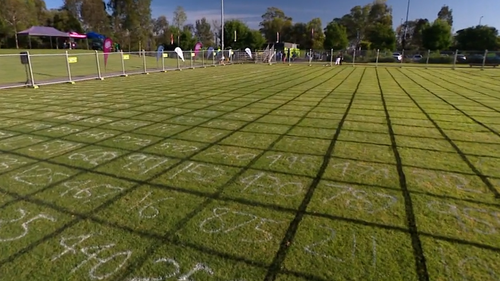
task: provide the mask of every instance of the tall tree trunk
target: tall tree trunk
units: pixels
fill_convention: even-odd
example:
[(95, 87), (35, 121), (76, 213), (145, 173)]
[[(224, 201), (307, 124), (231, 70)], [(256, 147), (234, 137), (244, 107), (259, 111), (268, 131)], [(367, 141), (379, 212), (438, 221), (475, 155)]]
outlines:
[(16, 49), (19, 49), (19, 43), (18, 38), (17, 29), (14, 30), (15, 34), (14, 32), (16, 47)]

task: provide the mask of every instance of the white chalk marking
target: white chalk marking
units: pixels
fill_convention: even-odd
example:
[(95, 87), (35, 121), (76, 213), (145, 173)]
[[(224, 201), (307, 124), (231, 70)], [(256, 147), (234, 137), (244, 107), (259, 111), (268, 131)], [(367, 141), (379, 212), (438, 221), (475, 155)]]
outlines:
[[(488, 235), (493, 235), (498, 233), (498, 227), (500, 227), (500, 223), (495, 223), (498, 225), (494, 225), (493, 221), (496, 220), (497, 212), (495, 211), (489, 211), (485, 209), (474, 208), (468, 207), (463, 207), (455, 205), (437, 201), (432, 201), (427, 203), (427, 207), (432, 211), (442, 214), (453, 216), (456, 220), (461, 229), (466, 232), (472, 231), (478, 233)], [(476, 212), (480, 214), (484, 218), (482, 219), (472, 215), (471, 212)], [(466, 224), (466, 221), (471, 222), (468, 227)], [(486, 216), (492, 221), (485, 220)], [(483, 226), (480, 230), (479, 226)]]
[(170, 159), (168, 158), (154, 156), (150, 156), (142, 154), (134, 154), (127, 157), (128, 163), (121, 168), (129, 171), (141, 174), (146, 174), (151, 171), (170, 161)]
[[(325, 185), (334, 189), (340, 189), (341, 191), (330, 197), (323, 199), (324, 204), (328, 203), (331, 201), (340, 197), (348, 196), (350, 198), (345, 200), (345, 206), (354, 209), (359, 210), (359, 202), (363, 206), (362, 209), (368, 213), (373, 214), (388, 209), (398, 202), (397, 197), (388, 194), (376, 192), (367, 192), (363, 190), (354, 188), (350, 186), (327, 183)], [(372, 196), (376, 198), (375, 202), (379, 202), (381, 198), (385, 203), (384, 205), (378, 208), (374, 206), (373, 202), (368, 199), (369, 196)]]
[(56, 178), (68, 178), (70, 175), (63, 173), (58, 172), (53, 170), (49, 168), (40, 167), (39, 165), (35, 165), (35, 166), (14, 175), (13, 179), (19, 182), (21, 182), (31, 186), (45, 186), (50, 184), (54, 182)]
[[(251, 223), (258, 222), (256, 226), (253, 229), (257, 232), (262, 233), (265, 238), (264, 239), (256, 240), (240, 239), (240, 241), (247, 242), (258, 243), (267, 242), (273, 239), (273, 235), (269, 232), (262, 229), (261, 227), (266, 223), (283, 223), (281, 222), (272, 220), (256, 216), (252, 214), (236, 211), (231, 210), (228, 208), (214, 208), (212, 211), (214, 215), (205, 219), (200, 223), (199, 227), (203, 232), (208, 233), (220, 233), (227, 234), (251, 224)], [(245, 218), (244, 222), (234, 225), (228, 226), (226, 221), (222, 217), (226, 215), (233, 215)], [(205, 225), (212, 222), (213, 220), (217, 220), (220, 226), (219, 228), (213, 229), (207, 229)]]
[(69, 134), (76, 133), (80, 131), (80, 129), (68, 127), (66, 126), (63, 126), (59, 127), (53, 127), (47, 130), (47, 132), (51, 133), (52, 132), (56, 132), (60, 133)]
[(205, 154), (205, 156), (211, 156), (216, 155), (220, 156), (224, 159), (228, 159), (229, 158), (242, 161), (250, 160), (254, 158), (255, 158), (256, 154), (252, 153), (241, 153), (241, 154), (236, 151), (236, 152), (225, 151), (224, 149), (220, 148), (215, 148), (215, 151), (211, 152)]
[(160, 148), (173, 152), (181, 152), (179, 153), (191, 152), (199, 150), (199, 148), (195, 146), (190, 145), (178, 144), (167, 142), (160, 145)]
[(83, 132), (76, 134), (77, 137), (82, 138), (88, 138), (97, 140), (101, 140), (115, 136), (115, 134), (107, 132), (96, 132), (98, 133), (93, 132), (85, 131), (87, 132)]
[(54, 119), (62, 120), (73, 121), (77, 121), (88, 117), (89, 116), (73, 114), (67, 114), (69, 115), (65, 115), (57, 117)]
[[(72, 197), (79, 200), (83, 199), (87, 199), (82, 203), (87, 203), (91, 201), (106, 197), (116, 193), (120, 193), (122, 191), (126, 188), (115, 186), (110, 184), (98, 183), (91, 180), (84, 181), (74, 181), (66, 182), (62, 185), (68, 189), (61, 193), (59, 197), (63, 197), (67, 195), (72, 191)], [(107, 193), (94, 197), (94, 190), (97, 194), (103, 192)]]
[[(158, 199), (145, 205), (141, 206), (138, 213), (140, 218), (144, 218), (148, 219), (155, 218), (161, 212), (154, 205), (168, 200), (175, 199), (172, 197), (167, 197), (159, 199)], [(152, 192), (147, 192), (149, 193), (145, 196), (135, 205), (128, 210), (131, 210), (137, 208), (147, 199), (152, 195)], [(144, 214), (147, 210), (152, 210), (153, 214), (152, 215), (148, 215)]]
[(29, 148), (29, 151), (43, 153), (49, 156), (55, 155), (57, 154), (61, 154), (79, 147), (83, 145), (79, 143), (74, 143), (60, 140), (56, 140), (54, 141), (48, 142)]
[(242, 191), (246, 191), (251, 187), (250, 191), (254, 193), (259, 193), (272, 196), (276, 196), (291, 197), (296, 196), (303, 193), (304, 185), (300, 182), (283, 182), (277, 177), (267, 173), (263, 172), (259, 172), (250, 176), (240, 179), (240, 182), (246, 184), (242, 190)]
[[(23, 232), (22, 233), (18, 235), (13, 237), (5, 238), (0, 237), (0, 242), (10, 242), (21, 239), (22, 238), (26, 236), (29, 232), (29, 225), (34, 222), (38, 220), (46, 220), (51, 222), (55, 222), (56, 220), (54, 217), (41, 213), (29, 219), (21, 224), (20, 226), (23, 230)], [(21, 221), (22, 220), (26, 217), (27, 213), (26, 211), (22, 209), (18, 209), (20, 216), (17, 218), (5, 221), (0, 219), (0, 229), (2, 229), (5, 224), (10, 224)]]
[(28, 163), (11, 156), (7, 155), (0, 155), (0, 171), (3, 171), (15, 166), (20, 166)]
[(215, 179), (222, 177), (226, 172), (222, 169), (216, 166), (198, 163), (190, 162), (186, 164), (186, 165), (169, 177), (169, 179), (175, 179), (178, 175), (183, 174), (187, 174), (189, 179), (189, 180), (193, 180), (203, 182), (210, 182)]
[(103, 149), (91, 149), (86, 151), (78, 152), (74, 153), (69, 156), (68, 157), (69, 160), (78, 160), (86, 162), (94, 166), (100, 165), (101, 163), (109, 161), (119, 156), (119, 152), (110, 151), (106, 151)]

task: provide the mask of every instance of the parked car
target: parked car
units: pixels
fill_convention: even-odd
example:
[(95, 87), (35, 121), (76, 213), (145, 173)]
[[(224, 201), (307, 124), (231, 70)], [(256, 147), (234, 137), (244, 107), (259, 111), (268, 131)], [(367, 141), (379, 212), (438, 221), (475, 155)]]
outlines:
[(468, 59), (467, 58), (465, 55), (461, 54), (457, 54), (456, 60), (458, 61), (456, 62), (464, 62)]
[(422, 55), (418, 54), (416, 55), (415, 55), (412, 57), (413, 61), (419, 61), (424, 57)]
[(393, 53), (393, 58), (397, 60), (397, 61), (401, 61), (402, 60), (402, 56), (401, 54), (396, 52), (397, 53)]

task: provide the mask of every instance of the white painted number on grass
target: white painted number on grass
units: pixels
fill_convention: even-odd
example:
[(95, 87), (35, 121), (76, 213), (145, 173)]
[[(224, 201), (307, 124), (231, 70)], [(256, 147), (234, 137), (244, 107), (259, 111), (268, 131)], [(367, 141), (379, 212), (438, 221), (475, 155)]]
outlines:
[(7, 138), (13, 136), (15, 135), (12, 133), (4, 132), (0, 131), (0, 139), (5, 138)]
[[(53, 217), (42, 213), (28, 219), (26, 217), (28, 213), (22, 209), (18, 209), (19, 217), (14, 219), (6, 220), (0, 219), (0, 231), (7, 225), (15, 224), (19, 226), (22, 230), (20, 234), (14, 236), (8, 237), (4, 237), (3, 234), (0, 234), (0, 242), (9, 242), (13, 241), (18, 240), (26, 236), (29, 232), (29, 225), (39, 220), (44, 220), (54, 222), (57, 220)], [(18, 231), (14, 231), (9, 228), (9, 233), (13, 232), (15, 233)]]
[(432, 171), (415, 169), (411, 172), (417, 177), (417, 181), (424, 187), (428, 184), (437, 184), (438, 180), (442, 180), (446, 187), (454, 187), (459, 190), (462, 191), (476, 193), (485, 193), (486, 190), (468, 188), (470, 185), (469, 181), (464, 177), (458, 174), (450, 173), (442, 174)]
[(190, 162), (185, 165), (180, 169), (175, 172), (174, 174), (169, 177), (169, 179), (173, 179), (178, 177), (179, 175), (183, 175), (187, 176), (187, 179), (192, 180), (204, 182), (209, 182), (222, 176), (226, 173), (224, 170), (216, 166)]
[(62, 126), (60, 127), (54, 127), (47, 130), (47, 132), (51, 133), (54, 132), (66, 134), (70, 134), (79, 132), (80, 130), (80, 129), (68, 127), (66, 126)]
[(130, 136), (119, 136), (113, 140), (113, 142), (118, 143), (123, 143), (135, 145), (140, 146), (145, 146), (149, 145), (152, 141), (151, 139), (143, 139)]
[(39, 139), (29, 136), (19, 136), (21, 137), (17, 137), (6, 139), (0, 141), (0, 147), (3, 147), (9, 149), (17, 147), (22, 147), (37, 143), (43, 141), (43, 139)]
[(116, 134), (105, 132), (82, 132), (75, 135), (78, 137), (83, 138), (87, 138), (97, 140), (101, 140), (113, 137)]
[(46, 155), (50, 156), (63, 153), (74, 149), (81, 146), (82, 144), (58, 140), (48, 142), (28, 149), (30, 150), (28, 151), (42, 153)]
[(60, 196), (63, 197), (70, 194), (74, 198), (80, 200), (84, 200), (84, 203), (88, 203), (92, 200), (94, 200), (107, 197), (113, 194), (119, 193), (125, 189), (125, 188), (103, 183), (90, 180), (84, 181), (74, 181), (66, 182), (62, 185), (68, 189), (60, 194)]
[(15, 166), (19, 166), (23, 165), (27, 163), (12, 156), (6, 155), (0, 155), (0, 171), (3, 171)]
[[(273, 237), (272, 233), (261, 228), (268, 224), (277, 224), (281, 222), (261, 217), (248, 213), (231, 210), (227, 208), (216, 208), (212, 211), (214, 215), (202, 221), (199, 226), (202, 231), (206, 233), (218, 233), (227, 234), (238, 230), (248, 232), (248, 227), (253, 225), (253, 230), (262, 236), (262, 239), (240, 239), (240, 241), (258, 243), (271, 241)], [(233, 222), (237, 220), (237, 224)]]
[(242, 161), (250, 160), (254, 158), (255, 158), (256, 154), (252, 153), (240, 153), (232, 151), (227, 151), (223, 149), (219, 148), (216, 148), (215, 151), (205, 154), (207, 156), (211, 156), (216, 155), (221, 157), (224, 159), (228, 159), (228, 158), (237, 160)]
[[(304, 250), (308, 253), (312, 255), (317, 256), (339, 262), (343, 263), (347, 261), (349, 255), (344, 254), (342, 257), (335, 256), (331, 254), (332, 250), (327, 248), (333, 247), (330, 245), (336, 238), (336, 231), (332, 228), (325, 226), (319, 226), (323, 229), (328, 229), (329, 235), (323, 239), (315, 242), (304, 247)], [(342, 249), (350, 248), (350, 260), (355, 261), (358, 250), (357, 239), (356, 233), (352, 232), (352, 241), (342, 241), (340, 244), (342, 245)], [(370, 262), (373, 268), (375, 268), (377, 263), (377, 245), (375, 235), (370, 237), (371, 242), (369, 246), (371, 249), (371, 253), (372, 257)], [(351, 246), (344, 247), (344, 245), (348, 245), (348, 242)], [(367, 252), (363, 251), (363, 256)]]
[(54, 118), (60, 120), (77, 121), (88, 117), (88, 116), (72, 114), (67, 114), (69, 115), (58, 116), (60, 117)]
[(189, 145), (179, 144), (171, 143), (167, 142), (160, 145), (161, 148), (168, 151), (175, 152), (183, 153), (187, 152), (191, 152), (199, 150), (199, 148), (195, 146)]
[(333, 165), (332, 168), (335, 169), (342, 168), (342, 177), (349, 176), (354, 176), (359, 177), (371, 175), (380, 175), (386, 179), (390, 178), (389, 177), (389, 170), (385, 168), (376, 168), (362, 163), (358, 163), (344, 162), (346, 163), (341, 163)]
[(31, 186), (45, 186), (51, 184), (59, 179), (68, 178), (70, 175), (51, 170), (51, 168), (41, 167), (37, 165), (14, 175), (13, 179), (19, 182), (21, 182)]
[(312, 162), (312, 157), (308, 156), (288, 155), (290, 156), (283, 155), (277, 154), (276, 155), (272, 155), (266, 156), (266, 159), (271, 159), (271, 163), (267, 167), (271, 167), (277, 164), (282, 164), (286, 165), (289, 169), (292, 169), (296, 164), (300, 164), (305, 165), (312, 169), (314, 168), (314, 166)]
[(144, 202), (152, 195), (152, 192), (147, 192), (149, 193), (145, 196), (135, 205), (128, 210), (131, 210), (136, 208), (140, 208), (139, 209), (138, 213), (140, 218), (145, 218), (147, 219), (154, 218), (161, 212), (154, 205), (165, 201), (175, 199), (171, 197), (167, 197), (159, 199), (153, 201), (149, 200), (149, 204)]
[(170, 159), (162, 157), (143, 155), (145, 154), (133, 154), (126, 158), (128, 163), (121, 168), (125, 169), (125, 170), (143, 175), (155, 169), (168, 162)]
[(342, 200), (346, 207), (351, 208), (357, 210), (361, 209), (371, 214), (377, 213), (381, 211), (389, 209), (392, 206), (398, 202), (397, 197), (388, 194), (376, 192), (369, 192), (349, 186), (333, 184), (326, 184), (328, 187), (328, 191), (333, 190), (334, 195), (323, 199), (323, 203), (329, 203), (338, 204), (337, 200)]
[(298, 195), (302, 193), (304, 188), (303, 183), (299, 182), (282, 182), (278, 177), (268, 174), (264, 172), (260, 172), (250, 176), (245, 177), (240, 180), (241, 183), (245, 184), (245, 185), (242, 191), (249, 191), (253, 193), (258, 193), (273, 196), (279, 196), (290, 197)]
[(488, 235), (493, 235), (498, 233), (498, 228), (500, 228), (500, 212), (477, 208), (466, 207), (437, 201), (432, 201), (427, 204), (429, 209), (437, 213), (442, 214), (449, 215), (455, 218), (457, 223), (463, 231), (468, 232), (472, 231), (478, 233)]
[(181, 275), (181, 268), (178, 262), (171, 258), (160, 258), (155, 261), (155, 263), (162, 263), (167, 264), (170, 272), (162, 276), (154, 277), (140, 277), (142, 278), (137, 277), (132, 279), (131, 281), (161, 281), (176, 277), (178, 281), (196, 281), (192, 278), (196, 273), (201, 272), (205, 274), (212, 275), (214, 274), (213, 270), (206, 265), (201, 263), (197, 263), (192, 269), (185, 273)]
[[(117, 245), (113, 243), (102, 245), (97, 245), (85, 247), (78, 247), (88, 239), (94, 236), (94, 234), (89, 234), (72, 237), (62, 237), (59, 244), (65, 249), (62, 253), (51, 259), (55, 261), (67, 254), (71, 254), (75, 255), (78, 253), (85, 255), (86, 259), (79, 263), (70, 273), (74, 273), (84, 266), (89, 264), (91, 267), (88, 273), (91, 279), (103, 280), (110, 277), (121, 269), (132, 256), (132, 251), (127, 250), (127, 251), (116, 252), (112, 254), (108, 253)], [(105, 273), (101, 272), (101, 268), (107, 264), (115, 261), (119, 262), (114, 269)], [(76, 243), (69, 245), (66, 242), (76, 240)]]
[(68, 159), (73, 160), (78, 160), (82, 161), (87, 162), (92, 165), (96, 166), (104, 162), (110, 161), (111, 160), (119, 156), (119, 152), (110, 151), (106, 151), (102, 149), (91, 149), (86, 151), (78, 152), (74, 153), (69, 156)]

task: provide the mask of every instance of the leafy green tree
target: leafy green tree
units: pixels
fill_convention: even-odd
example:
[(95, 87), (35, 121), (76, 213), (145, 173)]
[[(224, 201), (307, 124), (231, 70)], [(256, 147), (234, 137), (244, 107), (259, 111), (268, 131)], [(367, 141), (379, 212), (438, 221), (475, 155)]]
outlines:
[(422, 44), (424, 48), (431, 50), (446, 50), (451, 46), (452, 42), (451, 28), (449, 24), (445, 21), (438, 19), (431, 24), (428, 24), (423, 28), (422, 33)]
[(394, 50), (396, 46), (396, 35), (394, 31), (391, 27), (381, 23), (377, 23), (373, 26), (367, 30), (367, 40), (371, 43), (370, 45), (372, 49), (389, 50)]
[(196, 20), (195, 27), (195, 34), (197, 38), (203, 45), (204, 46), (209, 46), (213, 45), (213, 41), (214, 35), (211, 29), (211, 25), (210, 24), (206, 19), (204, 16), (202, 19)]
[(264, 35), (264, 36), (268, 42), (276, 42), (277, 38), (277, 33), (280, 33), (280, 36), (286, 34), (285, 30), (286, 31), (290, 29), (292, 25), (292, 18), (286, 16), (282, 10), (275, 7), (269, 7), (266, 11), (262, 16), (262, 20), (260, 23), (260, 30)]
[(437, 18), (446, 22), (447, 22), (450, 27), (454, 26), (453, 25), (453, 11), (449, 6), (445, 5), (444, 4), (438, 13)]
[(463, 50), (486, 50), (484, 49), (492, 50), (496, 50), (498, 47), (498, 36), (499, 32), (496, 28), (487, 26), (477, 26), (464, 29), (457, 31), (455, 38), (457, 44), (457, 48)]
[(336, 50), (340, 50), (344, 49), (348, 46), (349, 40), (348, 40), (346, 27), (339, 24), (333, 21), (326, 26), (325, 31), (324, 49), (328, 50), (332, 49)]
[(23, 29), (27, 28), (30, 26), (38, 23), (37, 21), (38, 17), (36, 11), (35, 3), (33, 1), (19, 0), (3, 0), (1, 4), (2, 6), (0, 9), (0, 18), (6, 28), (7, 36), (13, 36), (15, 40), (15, 45), (18, 50), (19, 48), (19, 41), (17, 33)]
[(307, 29), (309, 32), (309, 40), (310, 44), (309, 46), (305, 46), (303, 47), (310, 48), (318, 50), (316, 49), (322, 49), (325, 37), (324, 32), (323, 34), (322, 22), (320, 18), (315, 18), (313, 19), (307, 23)]
[(266, 43), (266, 39), (263, 37), (262, 33), (258, 30), (250, 30), (245, 39), (246, 46), (245, 49), (247, 47), (253, 50), (260, 49), (261, 49), (264, 44)]

